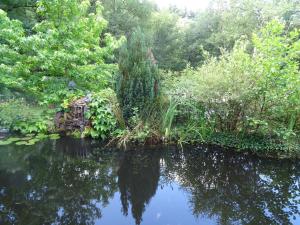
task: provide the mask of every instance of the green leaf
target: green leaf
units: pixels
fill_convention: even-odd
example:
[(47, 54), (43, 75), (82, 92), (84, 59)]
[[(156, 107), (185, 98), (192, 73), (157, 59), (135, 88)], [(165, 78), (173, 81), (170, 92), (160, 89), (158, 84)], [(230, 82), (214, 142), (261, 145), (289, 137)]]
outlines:
[(24, 141), (18, 141), (20, 142), (16, 142), (15, 144), (20, 146), (21, 145), (26, 145), (30, 142)]
[(2, 141), (4, 140), (0, 140), (0, 146), (3, 146), (8, 145), (14, 142), (7, 140)]
[(60, 135), (58, 134), (53, 134), (49, 135), (49, 138), (52, 140), (56, 140), (60, 138)]
[(23, 138), (11, 137), (13, 138), (8, 138), (7, 141), (14, 142), (21, 140)]

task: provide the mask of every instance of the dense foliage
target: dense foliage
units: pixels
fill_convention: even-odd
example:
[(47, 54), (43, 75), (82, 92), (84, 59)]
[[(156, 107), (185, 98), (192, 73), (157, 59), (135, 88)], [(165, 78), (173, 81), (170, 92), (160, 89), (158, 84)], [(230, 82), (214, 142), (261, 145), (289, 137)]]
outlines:
[[(55, 131), (52, 120), (56, 110), (67, 111), (70, 102), (83, 96), (92, 96), (88, 106), (89, 110), (86, 116), (90, 123), (79, 136), (126, 141), (136, 141), (144, 143), (150, 140), (185, 143), (189, 142), (208, 142), (243, 149), (251, 149), (257, 152), (291, 155), (299, 154), (300, 116), (300, 29), (299, 0), (281, 0), (267, 1), (249, 0), (211, 1), (206, 11), (190, 12), (173, 7), (166, 9), (160, 9), (150, 0), (117, 0), (113, 1), (79, 0), (13, 0), (0, 3), (0, 126), (23, 133), (47, 133)], [(23, 109), (20, 113), (17, 108)]]
[(0, 69), (2, 74), (0, 82), (12, 88), (24, 89), (35, 94), (45, 104), (62, 101), (61, 99), (68, 95), (70, 83), (75, 83), (72, 88), (78, 90), (96, 90), (107, 86), (110, 78), (116, 67), (105, 62), (112, 57), (112, 52), (117, 46), (117, 42), (113, 39), (111, 35), (107, 34), (102, 39), (102, 47), (99, 46), (99, 36), (105, 28), (107, 23), (100, 14), (102, 9), (99, 4), (94, 13), (88, 13), (90, 6), (89, 1), (39, 1), (37, 11), (39, 15), (44, 18), (41, 22), (36, 24), (33, 30), (34, 34), (26, 36), (21, 23), (16, 20), (10, 20), (4, 11), (1, 11), (1, 40), (0, 61), (1, 65)]
[(118, 98), (121, 106), (123, 110), (123, 114), (126, 119), (129, 119), (133, 115), (133, 111), (135, 108), (139, 111), (146, 109), (148, 104), (150, 106), (159, 93), (159, 81), (158, 72), (151, 49), (146, 44), (144, 36), (140, 29), (136, 29), (132, 34), (128, 42), (124, 44), (120, 50), (119, 59), (119, 68), (120, 72), (116, 79), (116, 86)]
[[(299, 89), (300, 85), (299, 66), (300, 49), (299, 32), (295, 30), (285, 34), (283, 24), (274, 20), (267, 24), (253, 39), (254, 53), (248, 53), (246, 47), (250, 44), (246, 42), (237, 42), (232, 52), (223, 52), (219, 58), (211, 58), (201, 67), (195, 70), (188, 68), (183, 72), (183, 76), (174, 80), (172, 75), (168, 83), (170, 94), (177, 102), (179, 111), (178, 122), (184, 125), (184, 135), (191, 134), (184, 138), (193, 139), (208, 138), (207, 134), (212, 134), (206, 130), (217, 132), (244, 135), (259, 135), (282, 143), (288, 141), (294, 142), (299, 134)], [(194, 137), (196, 133), (199, 137)]]
[(91, 127), (86, 128), (83, 135), (89, 135), (94, 138), (100, 138), (104, 140), (108, 137), (112, 137), (112, 133), (116, 131), (118, 121), (115, 115), (117, 115), (119, 111), (118, 110), (118, 105), (115, 94), (114, 94), (112, 89), (105, 89), (99, 93), (95, 93), (92, 97), (92, 101), (89, 105), (89, 110), (87, 114), (87, 118), (91, 120)]
[(2, 0), (0, 3), (0, 9), (2, 9), (7, 12), (8, 16), (12, 19), (16, 19), (21, 21), (26, 31), (26, 32), (30, 33), (33, 27), (37, 22), (39, 20), (39, 16), (36, 14), (37, 0)]

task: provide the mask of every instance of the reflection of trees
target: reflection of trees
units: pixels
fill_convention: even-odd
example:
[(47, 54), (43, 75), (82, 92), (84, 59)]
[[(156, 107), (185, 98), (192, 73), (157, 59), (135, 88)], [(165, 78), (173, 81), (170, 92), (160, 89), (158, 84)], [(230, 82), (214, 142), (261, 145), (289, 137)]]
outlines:
[[(99, 149), (91, 156), (88, 150), (91, 143), (78, 140), (78, 143), (73, 140), (72, 144), (58, 141), (41, 143), (36, 146), (17, 149), (8, 149), (0, 149), (0, 224), (94, 224), (95, 220), (101, 217), (101, 208), (108, 204), (110, 199), (119, 188), (121, 194), (122, 210), (126, 216), (130, 207), (137, 224), (141, 223), (143, 214), (149, 202), (156, 192), (159, 180), (162, 185), (166, 182), (177, 182), (188, 192), (190, 205), (195, 216), (210, 216), (218, 219), (220, 224), (290, 224), (293, 215), (299, 215), (300, 197), (300, 162), (265, 160), (252, 157), (216, 151), (209, 151), (196, 149), (189, 151), (180, 151), (176, 149), (170, 149), (166, 152), (148, 151), (115, 152)], [(118, 163), (118, 170), (112, 166)]]
[(100, 163), (84, 158), (72, 158), (62, 153), (62, 151), (55, 151), (59, 144), (52, 146), (48, 143), (38, 148), (32, 149), (20, 149), (16, 150), (8, 149), (11, 153), (11, 159), (22, 162), (19, 166), (15, 165), (11, 168), (0, 168), (0, 212), (2, 215), (0, 218), (0, 223), (11, 224), (94, 224), (94, 220), (101, 217), (101, 206), (108, 204), (109, 198), (112, 197), (117, 188), (116, 177), (110, 166), (112, 164), (104, 161)]
[(142, 215), (145, 210), (146, 205), (148, 204), (151, 198), (155, 195), (158, 184), (160, 172), (160, 166), (159, 162), (160, 158), (158, 152), (151, 152), (128, 152), (123, 155), (120, 160), (120, 167), (118, 171), (118, 183), (121, 194), (121, 200), (123, 208), (123, 212), (126, 216), (128, 213), (129, 203), (131, 203), (133, 217), (135, 218), (136, 224), (140, 224), (142, 220)]
[(180, 183), (191, 195), (190, 202), (195, 215), (204, 215), (213, 217), (218, 216), (220, 224), (290, 224), (291, 216), (299, 214), (300, 194), (299, 184), (300, 172), (300, 165), (283, 160), (279, 166), (277, 162), (270, 160), (263, 161), (256, 158), (247, 157), (240, 155), (233, 156), (229, 153), (211, 152), (197, 153), (188, 151), (184, 153), (184, 157), (177, 157), (177, 160), (181, 158), (180, 162), (178, 161), (169, 163), (176, 172)]

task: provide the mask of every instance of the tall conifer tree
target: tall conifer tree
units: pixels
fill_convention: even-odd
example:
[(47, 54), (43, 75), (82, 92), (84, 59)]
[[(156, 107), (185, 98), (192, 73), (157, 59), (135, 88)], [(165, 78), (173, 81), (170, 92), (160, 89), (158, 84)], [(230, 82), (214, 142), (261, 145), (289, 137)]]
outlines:
[(125, 119), (127, 119), (133, 115), (133, 109), (137, 108), (139, 112), (143, 111), (159, 94), (159, 80), (158, 71), (154, 57), (151, 50), (146, 44), (145, 37), (141, 30), (138, 27), (132, 34), (128, 41), (121, 48), (119, 56), (119, 68), (120, 72), (117, 78), (117, 94)]

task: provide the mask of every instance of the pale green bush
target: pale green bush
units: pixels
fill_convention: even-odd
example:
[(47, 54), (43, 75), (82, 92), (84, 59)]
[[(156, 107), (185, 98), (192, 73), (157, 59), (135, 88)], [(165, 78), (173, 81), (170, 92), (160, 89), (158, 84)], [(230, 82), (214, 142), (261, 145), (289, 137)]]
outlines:
[(190, 130), (188, 125), (192, 120), (193, 130), (198, 132), (203, 124), (215, 132), (247, 134), (260, 134), (284, 141), (294, 139), (299, 135), (300, 108), (300, 77), (299, 66), (300, 50), (299, 31), (294, 31), (284, 35), (284, 25), (276, 21), (272, 21), (255, 36), (253, 42), (255, 48), (253, 53), (247, 53), (246, 43), (238, 42), (232, 52), (225, 52), (218, 58), (209, 58), (202, 67), (195, 69), (187, 68), (180, 77), (172, 76), (164, 82), (166, 93), (177, 102), (179, 110), (176, 123), (185, 125), (185, 130)]

